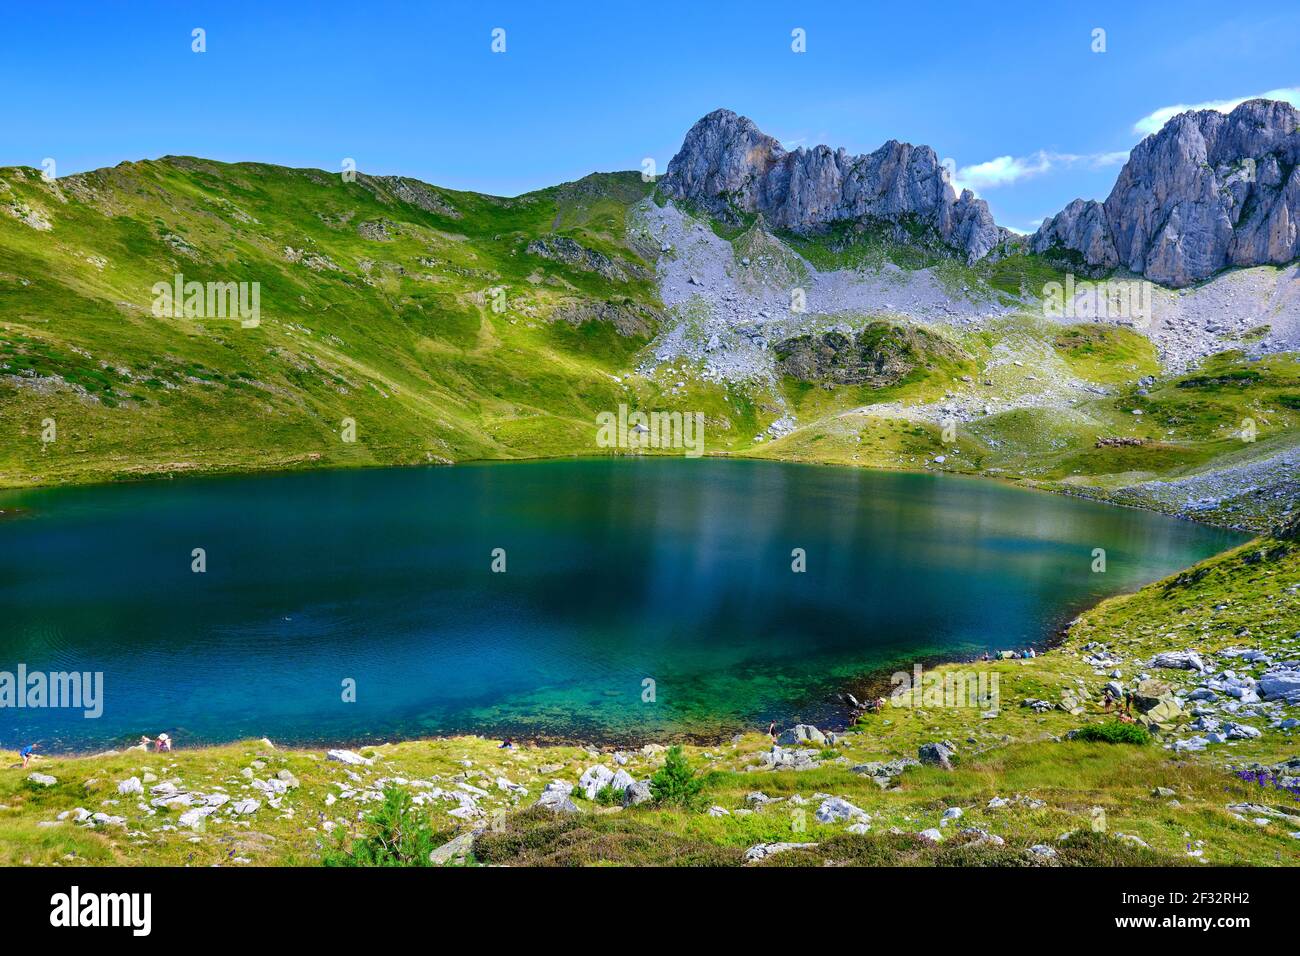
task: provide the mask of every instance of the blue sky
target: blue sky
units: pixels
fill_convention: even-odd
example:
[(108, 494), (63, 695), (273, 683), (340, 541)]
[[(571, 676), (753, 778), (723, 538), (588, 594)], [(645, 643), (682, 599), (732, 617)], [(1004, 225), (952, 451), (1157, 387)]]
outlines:
[[(346, 156), (371, 173), (401, 173), (441, 185), (510, 195), (602, 170), (636, 169), (651, 156), (663, 170), (692, 122), (721, 105), (745, 114), (790, 147), (826, 143), (865, 153), (891, 138), (930, 145), (988, 200), (1000, 224), (1026, 230), (1076, 196), (1104, 198), (1143, 118), (1177, 105), (1222, 102), (1282, 89), (1300, 104), (1300, 4), (1062, 2), (974, 4), (876, 2), (691, 4), (358, 2), (270, 3), (101, 0), (97, 3), (13, 4), (0, 23), (0, 77), (6, 105), (0, 128), (0, 165), (57, 163), (57, 175), (171, 153), (337, 169)], [(205, 29), (207, 52), (191, 52), (191, 30)], [(806, 30), (806, 53), (791, 52), (793, 29)], [(491, 30), (505, 29), (506, 52), (493, 54)], [(1092, 52), (1097, 28), (1105, 30), (1105, 53)]]

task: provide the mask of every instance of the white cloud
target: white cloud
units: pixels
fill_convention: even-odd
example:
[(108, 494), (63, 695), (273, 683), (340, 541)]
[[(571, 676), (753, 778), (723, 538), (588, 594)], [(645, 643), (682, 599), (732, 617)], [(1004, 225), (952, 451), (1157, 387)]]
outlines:
[(1006, 155), (985, 162), (959, 168), (955, 176), (956, 182), (961, 188), (970, 188), (975, 191), (1010, 184), (1022, 179), (1043, 173), (1052, 166), (1041, 152), (1030, 157), (1018, 158)]
[(1009, 185), (1024, 179), (1043, 174), (1055, 168), (1066, 168), (1081, 166), (1095, 169), (1121, 164), (1128, 158), (1128, 151), (1123, 151), (1089, 154), (1066, 154), (1041, 150), (1023, 157), (1001, 156), (985, 162), (959, 168), (951, 175), (956, 189), (969, 188), (978, 193), (982, 189), (986, 189)]
[(1167, 122), (1178, 114), (1191, 110), (1215, 110), (1226, 113), (1247, 100), (1260, 98), (1285, 101), (1300, 108), (1300, 87), (1278, 88), (1264, 93), (1232, 99), (1210, 101), (1192, 105), (1180, 104), (1163, 107), (1143, 117), (1134, 124), (1133, 131), (1144, 136), (1157, 132)]

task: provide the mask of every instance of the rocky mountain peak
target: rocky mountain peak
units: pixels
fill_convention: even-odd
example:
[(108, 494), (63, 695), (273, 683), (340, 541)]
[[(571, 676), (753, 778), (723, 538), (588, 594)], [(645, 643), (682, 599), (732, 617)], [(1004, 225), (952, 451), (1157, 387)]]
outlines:
[(969, 262), (983, 257), (1009, 234), (996, 225), (985, 203), (968, 190), (957, 196), (936, 153), (931, 148), (891, 140), (872, 153), (858, 156), (824, 145), (787, 151), (776, 139), (762, 132), (750, 119), (721, 108), (698, 120), (687, 134), (680, 150), (672, 159), (660, 186), (670, 198), (689, 201), (722, 218), (735, 218), (737, 213), (761, 213), (775, 228), (810, 234), (841, 220), (895, 224), (901, 238), (906, 239), (905, 225), (914, 224), (933, 231), (943, 242), (964, 254)]
[(1250, 100), (1226, 114), (1211, 109), (1181, 113), (1135, 147), (1105, 202), (1075, 200), (1059, 214), (1044, 222), (1031, 241), (1033, 251), (1044, 253), (1067, 251), (1079, 255), (1090, 269), (1106, 270), (1121, 266), (1159, 283), (1181, 287), (1208, 277), (1227, 267), (1288, 263), (1300, 255), (1300, 111), (1284, 101)]

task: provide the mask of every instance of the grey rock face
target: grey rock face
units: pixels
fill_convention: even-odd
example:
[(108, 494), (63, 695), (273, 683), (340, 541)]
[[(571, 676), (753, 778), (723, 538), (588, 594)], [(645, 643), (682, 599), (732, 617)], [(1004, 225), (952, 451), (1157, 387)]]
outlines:
[(839, 221), (893, 223), (900, 238), (907, 238), (905, 227), (915, 225), (931, 229), (945, 244), (964, 253), (969, 262), (983, 257), (1010, 234), (996, 226), (986, 204), (967, 189), (958, 197), (932, 148), (890, 141), (871, 154), (856, 156), (824, 146), (787, 152), (777, 140), (760, 131), (752, 121), (727, 110), (716, 110), (698, 121), (687, 134), (681, 148), (671, 161), (661, 184), (668, 197), (692, 202), (725, 219), (738, 212), (761, 213), (773, 227), (807, 234)]
[(1183, 112), (1135, 147), (1105, 203), (1077, 200), (1042, 225), (1031, 241), (1033, 251), (1067, 250), (1079, 253), (1090, 268), (1109, 269), (1120, 265), (1155, 282), (1181, 288), (1228, 267), (1288, 263), (1300, 255), (1300, 112), (1285, 102), (1252, 99), (1226, 115), (1212, 110)]
[(650, 278), (649, 272), (644, 268), (625, 261), (612, 259), (597, 251), (585, 247), (569, 237), (554, 235), (546, 235), (538, 238), (529, 243), (525, 250), (527, 254), (567, 264), (583, 271), (596, 273), (609, 281), (620, 282)]
[(1075, 199), (1060, 213), (1044, 221), (1031, 240), (1031, 250), (1040, 253), (1050, 251), (1055, 247), (1081, 253), (1088, 266), (1097, 270), (1108, 270), (1119, 266), (1119, 260), (1110, 231), (1104, 205), (1094, 200)]

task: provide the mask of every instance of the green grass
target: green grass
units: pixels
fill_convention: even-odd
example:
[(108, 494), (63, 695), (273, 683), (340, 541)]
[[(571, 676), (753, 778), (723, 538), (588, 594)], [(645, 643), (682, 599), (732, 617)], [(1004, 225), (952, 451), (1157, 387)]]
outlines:
[(1131, 329), (1109, 325), (1080, 324), (1067, 327), (1058, 334), (1053, 344), (1076, 375), (1089, 381), (1107, 384), (1129, 383), (1145, 376), (1159, 374), (1160, 366), (1155, 346), (1148, 339)]
[[(427, 187), (419, 204), (403, 201), (392, 182), (361, 176), (352, 184), (324, 172), (170, 157), (44, 183), (34, 169), (0, 169), (6, 192), (43, 211), (53, 228), (42, 232), (0, 215), (0, 425), (13, 440), (0, 444), (0, 485), (125, 478), (148, 474), (316, 466), (342, 466), (594, 453), (595, 412), (657, 397), (644, 383), (618, 384), (611, 375), (627, 369), (648, 336), (621, 335), (604, 315), (616, 309), (646, 317), (652, 331), (659, 306), (649, 277), (615, 284), (584, 270), (525, 253), (529, 240), (554, 230), (648, 275), (647, 264), (625, 240), (625, 211), (651, 188), (635, 174), (606, 174), (510, 200)], [(263, 322), (252, 330), (230, 320), (158, 319), (150, 313), (153, 285), (178, 273), (197, 280), (259, 282)], [(320, 257), (318, 270), (286, 257), (286, 247)], [(493, 312), (486, 290), (505, 288), (507, 310)], [(341, 441), (343, 418), (357, 422), (357, 442)], [(363, 224), (383, 223), (388, 241), (363, 235)], [(41, 442), (44, 420), (56, 422), (57, 441)]]

